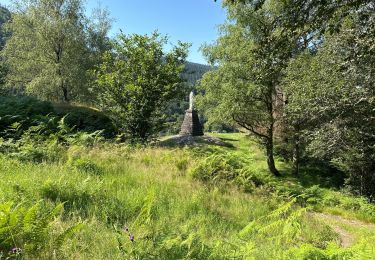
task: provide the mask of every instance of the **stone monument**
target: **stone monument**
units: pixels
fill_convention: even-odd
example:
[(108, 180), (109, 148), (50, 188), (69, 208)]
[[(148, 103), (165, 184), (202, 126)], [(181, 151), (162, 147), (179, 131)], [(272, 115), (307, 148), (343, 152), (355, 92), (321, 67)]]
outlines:
[(200, 123), (197, 111), (194, 108), (194, 94), (192, 91), (189, 96), (189, 108), (190, 109), (186, 110), (184, 120), (181, 127), (180, 135), (187, 136), (200, 136), (204, 135), (202, 126)]

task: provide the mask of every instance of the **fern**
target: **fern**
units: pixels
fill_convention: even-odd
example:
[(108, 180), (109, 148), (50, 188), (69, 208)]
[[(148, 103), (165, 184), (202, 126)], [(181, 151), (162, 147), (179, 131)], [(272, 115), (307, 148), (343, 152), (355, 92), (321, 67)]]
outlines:
[[(238, 233), (238, 237), (234, 240), (235, 242), (228, 243), (227, 241), (219, 246), (227, 249), (225, 253), (228, 258), (239, 258), (252, 259), (259, 248), (257, 247), (266, 241), (264, 240), (271, 240), (280, 249), (282, 245), (295, 239), (301, 232), (301, 228), (300, 221), (302, 216), (305, 212), (305, 208), (295, 209), (296, 198), (289, 199), (290, 200), (271, 212), (269, 214), (251, 222), (247, 225)], [(216, 248), (219, 252), (223, 253), (220, 248)]]
[(134, 226), (145, 224), (151, 224), (153, 206), (154, 204), (155, 195), (155, 191), (154, 190), (150, 190), (146, 196), (144, 200), (144, 204), (141, 210), (133, 224)]
[[(51, 246), (48, 242), (49, 238), (50, 225), (61, 213), (63, 208), (63, 204), (59, 204), (50, 211), (43, 209), (41, 200), (30, 207), (27, 208), (20, 204), (16, 206), (11, 202), (0, 204), (0, 248), (5, 250), (6, 254), (12, 254), (11, 249), (16, 248), (17, 254), (25, 254), (36, 257), (41, 254), (43, 248), (47, 250), (47, 246)], [(55, 243), (48, 249), (58, 250), (66, 239), (70, 238), (80, 230), (82, 226), (80, 224), (69, 228), (59, 235), (58, 236)]]
[(79, 224), (71, 226), (62, 233), (59, 235), (57, 237), (54, 243), (54, 247), (57, 248), (61, 248), (61, 247), (65, 241), (74, 237), (74, 235), (75, 235), (83, 229), (84, 225), (81, 223), (79, 223)]

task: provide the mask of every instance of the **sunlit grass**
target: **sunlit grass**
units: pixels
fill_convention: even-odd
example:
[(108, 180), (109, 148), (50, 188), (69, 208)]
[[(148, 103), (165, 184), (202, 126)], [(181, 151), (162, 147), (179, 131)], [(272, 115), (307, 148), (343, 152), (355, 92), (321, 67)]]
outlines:
[[(239, 245), (238, 235), (241, 230), (252, 221), (262, 218), (290, 199), (288, 192), (293, 187), (304, 189), (295, 178), (277, 179), (271, 176), (270, 182), (267, 187), (259, 187), (249, 193), (233, 183), (215, 186), (195, 180), (188, 173), (211, 153), (231, 153), (244, 160), (251, 171), (268, 174), (262, 149), (251, 139), (241, 134), (214, 134), (233, 144), (235, 148), (214, 146), (169, 148), (157, 147), (133, 147), (117, 144), (99, 144), (93, 147), (71, 146), (67, 152), (65, 159), (59, 162), (37, 164), (16, 161), (5, 156), (0, 157), (0, 202), (11, 201), (28, 205), (40, 200), (52, 206), (63, 201), (65, 209), (63, 215), (52, 224), (57, 231), (74, 223), (83, 223), (84, 227), (74, 238), (65, 242), (58, 257), (72, 259), (155, 258), (173, 259), (188, 258), (203, 259), (207, 258), (218, 259), (220, 254), (225, 254), (219, 250), (233, 243)], [(281, 256), (285, 250), (306, 242), (321, 248), (330, 243), (338, 243), (337, 237), (330, 227), (307, 215), (299, 221), (302, 235), (293, 241), (285, 241), (278, 246), (266, 240), (252, 250), (254, 256), (263, 257)], [(375, 232), (362, 230), (356, 233), (359, 242), (361, 236), (373, 236)], [(287, 176), (289, 164), (278, 161), (278, 165)], [(277, 228), (269, 234), (275, 236), (281, 235)], [(257, 236), (250, 238), (251, 243), (257, 245)], [(242, 249), (238, 248), (230, 254), (237, 255)], [(130, 234), (136, 238), (133, 243), (129, 238)], [(349, 207), (346, 211), (355, 214)], [(123, 231), (128, 226), (129, 232)]]

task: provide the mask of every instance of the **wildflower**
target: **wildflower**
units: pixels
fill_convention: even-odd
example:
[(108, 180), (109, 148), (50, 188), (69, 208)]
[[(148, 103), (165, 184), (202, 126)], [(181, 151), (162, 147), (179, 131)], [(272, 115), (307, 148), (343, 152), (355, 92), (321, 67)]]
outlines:
[(14, 247), (11, 249), (11, 253), (16, 254), (21, 252), (21, 249), (16, 247)]
[(134, 242), (134, 235), (130, 235), (129, 238), (131, 242)]

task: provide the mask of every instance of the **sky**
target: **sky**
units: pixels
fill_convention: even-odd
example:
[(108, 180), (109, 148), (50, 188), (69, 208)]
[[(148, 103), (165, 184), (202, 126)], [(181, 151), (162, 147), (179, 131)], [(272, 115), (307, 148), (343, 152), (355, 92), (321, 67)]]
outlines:
[[(184, 42), (190, 42), (192, 46), (189, 53), (188, 60), (193, 62), (202, 63), (207, 63), (199, 50), (200, 46), (204, 43), (212, 43), (217, 37), (217, 25), (222, 24), (225, 20), (225, 12), (221, 6), (221, 1), (214, 2), (214, 0), (100, 0), (101, 7), (107, 7), (114, 21), (111, 36), (116, 35), (120, 29), (125, 33), (149, 34), (156, 30), (163, 34), (167, 34), (170, 38), (170, 43), (177, 43), (178, 39)], [(92, 9), (99, 5), (99, 0), (86, 0), (86, 9), (89, 15)], [(0, 3), (9, 6), (11, 1), (9, 0), (0, 0)]]

